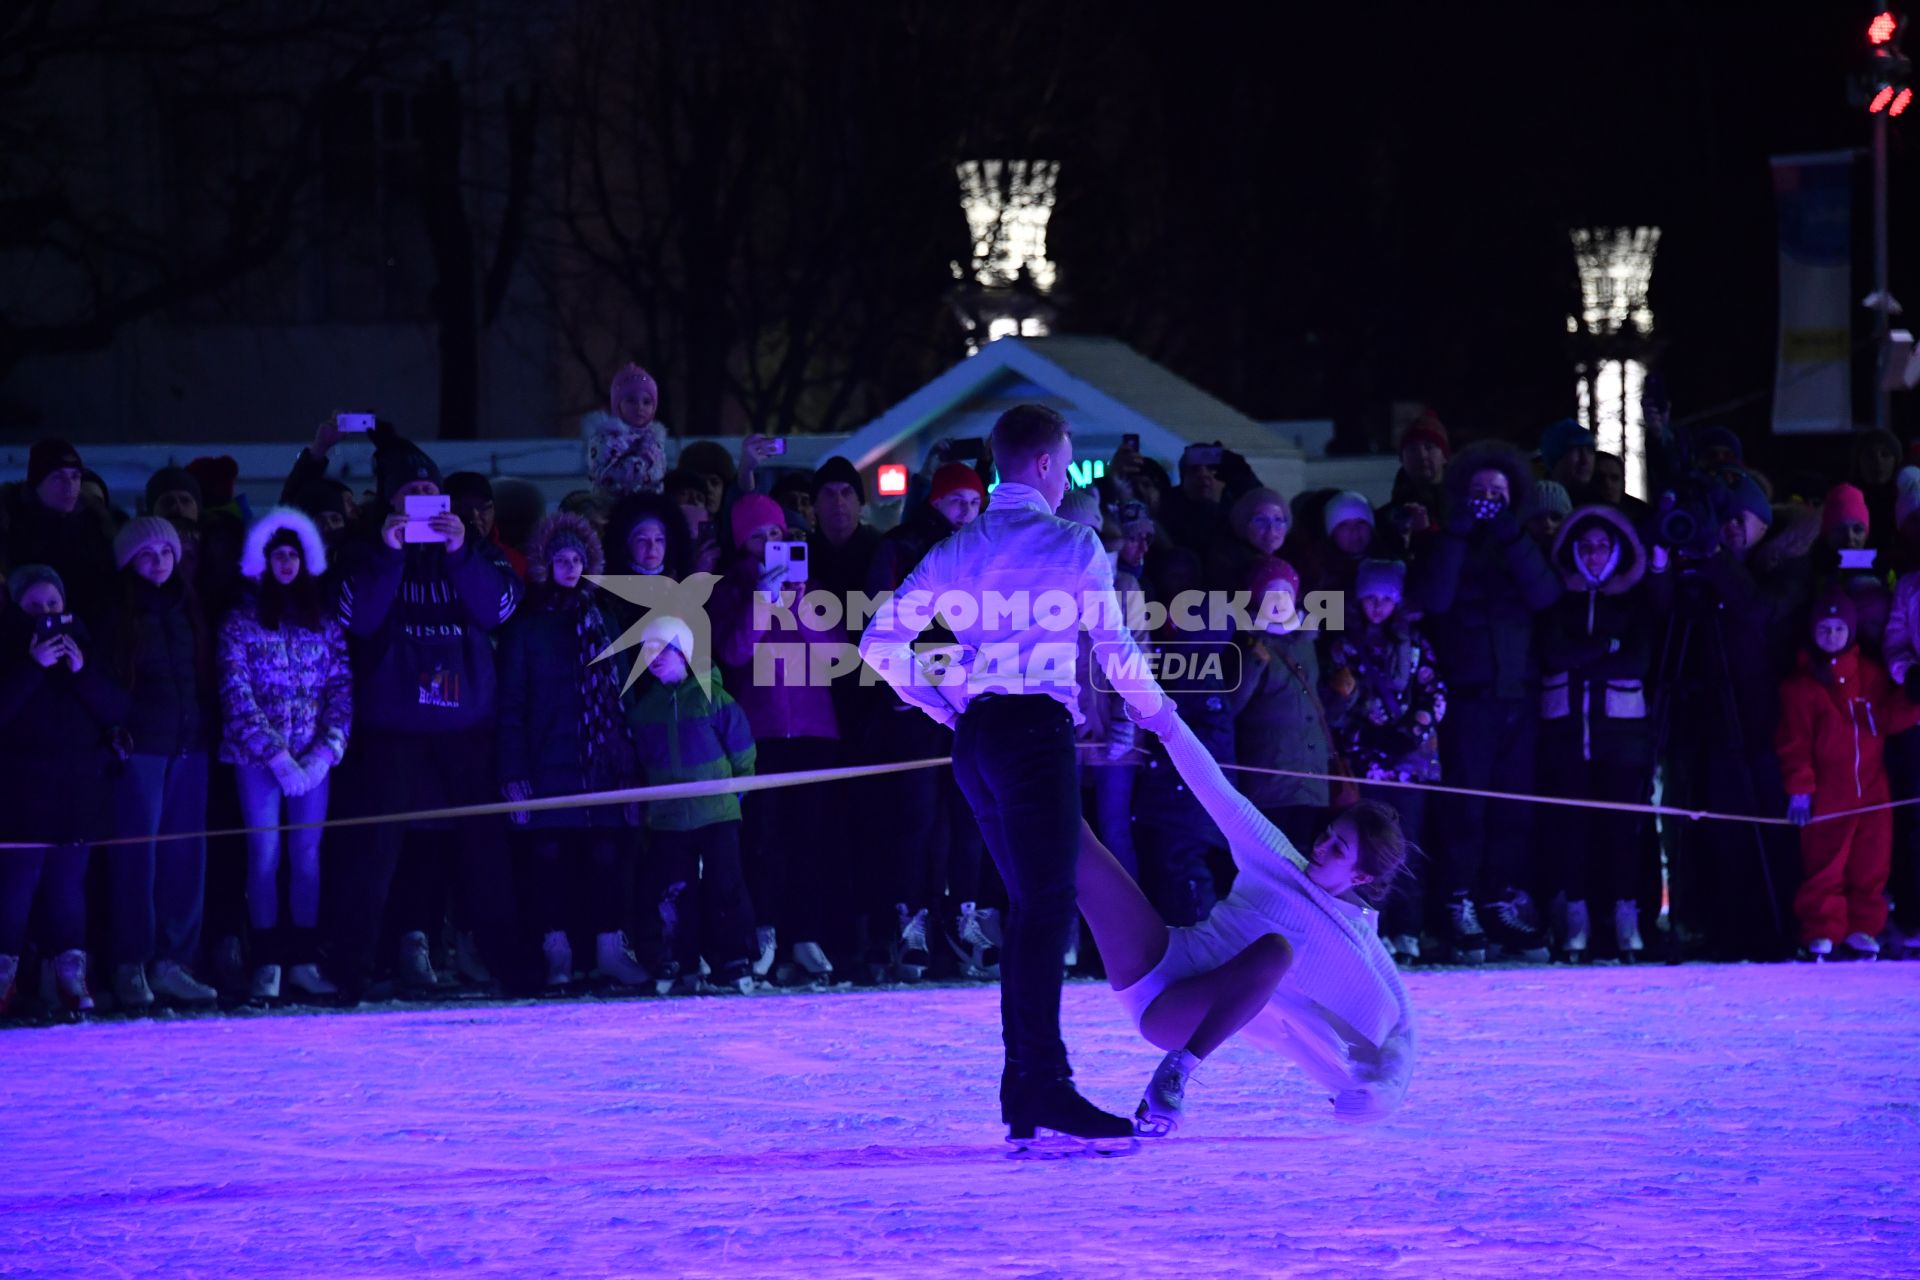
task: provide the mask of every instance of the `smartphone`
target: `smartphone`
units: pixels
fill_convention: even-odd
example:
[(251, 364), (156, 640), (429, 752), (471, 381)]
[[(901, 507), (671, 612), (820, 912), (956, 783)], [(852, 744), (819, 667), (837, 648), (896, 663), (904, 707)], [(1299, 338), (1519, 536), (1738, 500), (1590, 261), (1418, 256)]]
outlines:
[(765, 442), (765, 451), (768, 456), (786, 455), (788, 442), (785, 437), (770, 437)]
[(766, 567), (784, 566), (783, 582), (798, 583), (808, 581), (808, 547), (804, 541), (769, 541), (765, 544), (764, 561)]
[(40, 637), (58, 636), (70, 634), (75, 616), (69, 613), (39, 615), (34, 622), (34, 633)]
[(1136, 433), (1127, 433), (1122, 435), (1122, 449), (1138, 453), (1140, 449), (1140, 436)]
[(1846, 570), (1872, 570), (1877, 553), (1875, 549), (1867, 548), (1865, 549), (1839, 549), (1839, 568)]
[(426, 495), (412, 494), (405, 497), (405, 510), (406, 522), (403, 541), (409, 543), (436, 543), (445, 541), (444, 535), (427, 524), (434, 516), (450, 513), (450, 498), (445, 494)]
[(368, 433), (374, 431), (376, 420), (375, 414), (370, 413), (342, 413), (336, 415), (336, 430), (342, 434)]

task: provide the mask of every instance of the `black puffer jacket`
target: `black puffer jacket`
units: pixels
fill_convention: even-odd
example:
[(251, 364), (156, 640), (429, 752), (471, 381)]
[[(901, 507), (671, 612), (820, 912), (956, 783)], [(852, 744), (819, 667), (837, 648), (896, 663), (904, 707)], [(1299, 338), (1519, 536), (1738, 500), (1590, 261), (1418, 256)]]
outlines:
[(130, 706), (126, 690), (113, 676), (110, 658), (93, 640), (82, 621), (70, 630), (85, 659), (80, 673), (71, 673), (64, 662), (45, 669), (27, 655), (33, 622), (17, 608), (9, 607), (0, 626), (0, 840), (78, 842), (112, 835), (109, 771), (116, 759), (110, 745), (110, 732), (125, 721)]
[[(1533, 490), (1527, 461), (1509, 445), (1480, 443), (1463, 450), (1451, 461), (1446, 475), (1450, 515), (1444, 531), (1424, 541), (1411, 564), (1408, 597), (1425, 618), (1441, 660), (1445, 680), (1454, 700), (1527, 698), (1533, 693), (1536, 675), (1532, 647), (1535, 616), (1558, 601), (1564, 589), (1541, 547), (1525, 532), (1525, 505)], [(1474, 521), (1466, 494), (1473, 474), (1494, 469), (1506, 474), (1513, 501), (1496, 518)]]
[[(1657, 637), (1667, 606), (1650, 598), (1670, 581), (1669, 574), (1647, 575), (1647, 555), (1629, 519), (1616, 508), (1593, 504), (1573, 511), (1558, 533), (1551, 555), (1568, 593), (1540, 619), (1537, 639), (1542, 679), (1541, 695), (1542, 749), (1570, 753), (1580, 760), (1652, 766), (1654, 737), (1648, 689)], [(1575, 541), (1597, 525), (1606, 527), (1619, 550), (1616, 567), (1597, 586), (1582, 572), (1575, 555)]]
[(207, 642), (196, 598), (184, 574), (177, 571), (158, 588), (128, 571), (123, 576), (127, 603), (116, 625), (123, 630), (115, 636), (121, 673), (125, 676), (132, 701), (126, 724), (135, 754), (168, 756), (208, 749), (214, 688), (210, 675)]

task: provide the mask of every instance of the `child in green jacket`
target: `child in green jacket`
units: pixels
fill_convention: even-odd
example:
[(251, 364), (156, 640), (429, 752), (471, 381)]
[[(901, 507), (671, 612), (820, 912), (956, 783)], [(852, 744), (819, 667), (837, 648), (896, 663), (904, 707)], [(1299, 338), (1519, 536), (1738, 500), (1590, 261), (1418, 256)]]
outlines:
[[(648, 802), (651, 886), (658, 903), (670, 958), (657, 978), (687, 991), (699, 989), (699, 962), (704, 955), (719, 988), (751, 991), (750, 959), (755, 945), (755, 915), (745, 887), (740, 850), (741, 810), (737, 793), (715, 795)], [(650, 676), (627, 701), (627, 713), (645, 784), (656, 785), (752, 776), (756, 749), (746, 717), (722, 685), (718, 671), (711, 672), (706, 692), (691, 674), (692, 632), (681, 619), (663, 616), (652, 619), (642, 632), (642, 655), (651, 654)]]

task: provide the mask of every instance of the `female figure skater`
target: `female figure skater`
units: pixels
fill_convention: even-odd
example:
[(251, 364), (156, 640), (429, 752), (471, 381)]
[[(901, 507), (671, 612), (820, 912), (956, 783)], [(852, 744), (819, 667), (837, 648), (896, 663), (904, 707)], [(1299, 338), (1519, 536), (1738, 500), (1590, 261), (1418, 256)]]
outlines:
[(1407, 853), (1396, 813), (1378, 802), (1364, 801), (1332, 820), (1306, 857), (1234, 787), (1169, 703), (1141, 723), (1159, 735), (1181, 776), (1226, 837), (1239, 871), (1231, 893), (1197, 926), (1170, 929), (1131, 878), (1083, 822), (1077, 878), (1079, 902), (1106, 962), (1110, 982), (1146, 1039), (1167, 1052), (1136, 1111), (1136, 1131), (1143, 1136), (1168, 1136), (1180, 1122), (1185, 1085), (1198, 1064), (1243, 1026), (1256, 1042), (1292, 1057), (1313, 1079), (1332, 1090), (1336, 1118), (1364, 1123), (1389, 1115), (1405, 1094), (1415, 1053), (1411, 1009), (1394, 963), (1377, 936), (1375, 911), (1359, 899), (1383, 900)]

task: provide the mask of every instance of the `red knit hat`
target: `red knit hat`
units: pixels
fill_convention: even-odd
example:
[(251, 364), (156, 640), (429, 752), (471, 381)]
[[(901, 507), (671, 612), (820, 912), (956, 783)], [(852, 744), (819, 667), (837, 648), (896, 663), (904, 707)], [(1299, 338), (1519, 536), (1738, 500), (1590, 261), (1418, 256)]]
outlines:
[(1406, 428), (1401, 437), (1400, 446), (1403, 450), (1408, 443), (1421, 442), (1433, 444), (1440, 450), (1443, 456), (1450, 456), (1450, 439), (1446, 429), (1432, 409), (1428, 407)]
[(1870, 517), (1865, 497), (1861, 490), (1850, 484), (1842, 483), (1834, 486), (1827, 492), (1821, 506), (1822, 536), (1842, 521), (1858, 522), (1863, 525), (1869, 525)]
[(961, 462), (949, 462), (938, 468), (932, 479), (929, 502), (936, 502), (948, 494), (957, 490), (970, 488), (979, 494), (984, 502), (987, 495), (985, 485), (973, 467)]
[(1297, 602), (1300, 594), (1300, 579), (1294, 568), (1286, 561), (1272, 557), (1263, 557), (1255, 562), (1249, 571), (1248, 586), (1253, 595), (1256, 606), (1263, 595), (1268, 591), (1281, 588), (1288, 590)]

